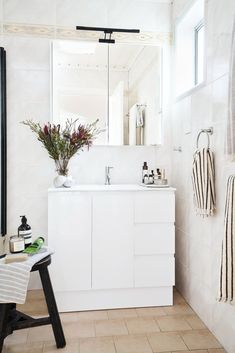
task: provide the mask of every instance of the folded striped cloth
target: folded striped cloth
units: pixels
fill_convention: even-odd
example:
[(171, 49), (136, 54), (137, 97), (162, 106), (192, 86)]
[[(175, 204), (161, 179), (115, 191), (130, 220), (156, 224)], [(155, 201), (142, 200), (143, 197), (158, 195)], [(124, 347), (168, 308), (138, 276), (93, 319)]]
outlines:
[(220, 274), (220, 287), (219, 300), (221, 301), (228, 302), (226, 301), (232, 302), (234, 298), (235, 292), (235, 236), (235, 174), (229, 177), (227, 184), (227, 191), (225, 208), (224, 231), (224, 237), (222, 247), (221, 265)]
[(12, 303), (23, 304), (26, 299), (28, 285), (30, 276), (30, 272), (34, 264), (53, 253), (50, 250), (44, 247), (43, 246), (39, 253), (29, 257), (26, 261), (22, 262), (18, 262), (7, 264), (0, 262), (0, 303)]
[(204, 148), (200, 150), (197, 150), (194, 156), (192, 172), (192, 177), (194, 204), (197, 214), (204, 216), (213, 216), (215, 209), (215, 172), (214, 157), (213, 152), (211, 152), (209, 148)]

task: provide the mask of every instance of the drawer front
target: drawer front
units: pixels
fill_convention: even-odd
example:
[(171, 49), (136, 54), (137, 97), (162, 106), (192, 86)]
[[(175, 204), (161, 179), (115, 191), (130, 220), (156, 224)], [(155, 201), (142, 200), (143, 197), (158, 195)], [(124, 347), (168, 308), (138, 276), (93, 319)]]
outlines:
[(152, 287), (171, 286), (175, 284), (175, 260), (173, 255), (158, 255), (154, 256), (135, 256), (135, 262), (134, 269), (135, 287)]
[(153, 192), (146, 192), (136, 193), (134, 199), (134, 219), (135, 223), (148, 223), (169, 222), (175, 222), (175, 197), (174, 193), (170, 192), (158, 191)]
[(160, 224), (135, 224), (134, 229), (134, 251), (135, 255), (144, 255), (165, 254), (175, 254), (175, 227), (173, 223), (162, 223)]

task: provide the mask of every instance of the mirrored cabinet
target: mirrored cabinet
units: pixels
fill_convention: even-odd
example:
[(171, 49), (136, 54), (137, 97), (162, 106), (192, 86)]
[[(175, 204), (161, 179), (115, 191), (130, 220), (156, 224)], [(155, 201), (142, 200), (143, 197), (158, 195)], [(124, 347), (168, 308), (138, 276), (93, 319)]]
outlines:
[(153, 145), (160, 144), (161, 132), (161, 84), (162, 80), (161, 69), (162, 52), (161, 47), (155, 46), (135, 44), (111, 44), (83, 41), (67, 41), (55, 40), (52, 45), (52, 75), (53, 105), (52, 119), (54, 123), (62, 124), (68, 119), (78, 119), (84, 123), (90, 123), (99, 118), (98, 125), (102, 132), (94, 143), (100, 145)]

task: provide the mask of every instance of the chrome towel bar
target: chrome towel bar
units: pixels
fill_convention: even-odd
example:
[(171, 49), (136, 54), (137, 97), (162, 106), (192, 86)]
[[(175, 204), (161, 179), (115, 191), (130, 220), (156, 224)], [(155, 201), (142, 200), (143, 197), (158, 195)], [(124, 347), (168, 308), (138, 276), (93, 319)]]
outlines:
[(209, 150), (210, 146), (210, 135), (213, 135), (213, 127), (212, 127), (205, 129), (201, 129), (201, 131), (199, 133), (197, 137), (197, 140), (196, 145), (198, 150), (199, 146), (199, 141), (201, 134), (206, 133), (207, 137), (207, 142), (208, 140), (207, 147)]

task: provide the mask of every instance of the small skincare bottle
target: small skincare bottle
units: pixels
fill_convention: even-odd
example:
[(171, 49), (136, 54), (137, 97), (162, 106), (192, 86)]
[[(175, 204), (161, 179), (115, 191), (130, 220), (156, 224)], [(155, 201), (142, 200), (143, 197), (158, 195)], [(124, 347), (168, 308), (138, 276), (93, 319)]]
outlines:
[(16, 236), (18, 235), (10, 237), (9, 246), (11, 254), (12, 253), (19, 253), (23, 251), (24, 251), (25, 247), (25, 243), (24, 238), (23, 236)]
[(149, 184), (153, 184), (154, 180), (153, 170), (152, 172), (151, 170), (151, 173), (149, 175)]
[(145, 174), (144, 177), (144, 184), (149, 184), (149, 178), (148, 174)]
[(145, 179), (144, 181), (146, 174), (148, 177), (148, 169), (147, 162), (144, 162), (142, 169), (142, 182), (145, 183)]
[(24, 216), (20, 216), (21, 218), (21, 224), (18, 228), (18, 235), (24, 237), (25, 244), (25, 248), (32, 244), (32, 231), (30, 225), (27, 224), (27, 218)]

